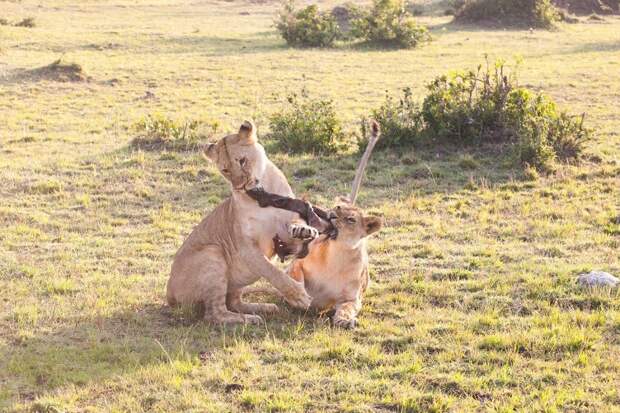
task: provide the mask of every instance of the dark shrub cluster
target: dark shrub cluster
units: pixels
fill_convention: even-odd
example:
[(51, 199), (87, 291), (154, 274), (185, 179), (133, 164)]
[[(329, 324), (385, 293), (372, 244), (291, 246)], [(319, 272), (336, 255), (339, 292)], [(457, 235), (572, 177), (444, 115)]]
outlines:
[(311, 5), (299, 10), (295, 8), (294, 0), (288, 0), (284, 4), (276, 22), (276, 27), (282, 36), (289, 45), (297, 47), (329, 47), (338, 39), (358, 41), (384, 46), (402, 48), (413, 48), (422, 42), (430, 40), (430, 35), (426, 27), (417, 24), (410, 12), (406, 9), (404, 0), (373, 0), (373, 6), (367, 9), (359, 7), (351, 3), (343, 6), (336, 7), (331, 14), (319, 11), (317, 5)]
[(594, 13), (601, 14), (612, 14), (620, 12), (620, 0), (553, 0), (553, 2), (557, 7), (568, 10), (569, 12), (577, 14), (590, 14)]
[(541, 28), (548, 28), (554, 25), (560, 19), (560, 15), (556, 7), (553, 5), (551, 0), (467, 0), (463, 6), (456, 13), (455, 18), (456, 22), (478, 23), (508, 26), (534, 27)]
[(540, 169), (548, 168), (556, 159), (565, 161), (575, 159), (581, 154), (584, 144), (590, 136), (590, 130), (584, 127), (583, 117), (573, 117), (558, 109), (549, 97), (518, 86), (516, 72), (509, 73), (502, 62), (492, 67), (479, 67), (477, 71), (457, 72), (438, 77), (427, 86), (428, 93), (420, 107), (416, 106), (409, 89), (405, 89), (399, 102), (389, 97), (381, 107), (373, 111), (372, 115), (379, 123), (383, 131), (382, 146), (396, 147), (424, 142), (447, 145), (465, 145), (510, 144), (514, 158), (523, 164), (528, 164)]
[(426, 27), (418, 24), (413, 17), (413, 16), (406, 8), (403, 0), (373, 0), (373, 4), (372, 8), (364, 10), (360, 10), (360, 16), (352, 22), (352, 33), (354, 37), (358, 38), (370, 43), (391, 47), (408, 48), (412, 48), (423, 42), (430, 40), (430, 36)]
[(343, 130), (341, 122), (336, 113), (333, 101), (321, 99), (311, 99), (303, 89), (300, 94), (293, 93), (287, 97), (286, 104), (282, 110), (271, 115), (270, 120), (271, 137), (280, 149), (294, 153), (307, 152), (321, 154), (335, 152), (346, 146), (346, 135)]
[(217, 124), (208, 125), (202, 121), (196, 120), (192, 120), (184, 122), (177, 121), (161, 114), (152, 114), (145, 117), (136, 123), (134, 127), (138, 135), (132, 140), (132, 146), (146, 150), (173, 150), (177, 151), (192, 150), (196, 149), (205, 138), (217, 131)]
[(278, 16), (276, 27), (286, 42), (290, 45), (296, 47), (324, 47), (331, 46), (340, 34), (339, 26), (334, 16), (328, 13), (320, 12), (316, 5), (312, 5), (300, 10), (295, 10), (295, 4), (293, 0), (288, 0), (284, 5)]

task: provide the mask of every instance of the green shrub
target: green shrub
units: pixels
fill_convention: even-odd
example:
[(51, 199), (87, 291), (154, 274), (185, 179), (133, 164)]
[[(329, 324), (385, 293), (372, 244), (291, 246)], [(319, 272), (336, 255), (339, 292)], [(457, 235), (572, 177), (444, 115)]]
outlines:
[(497, 66), (493, 72), (487, 69), (485, 73), (480, 66), (477, 72), (455, 72), (437, 77), (427, 87), (429, 93), (424, 99), (422, 107), (422, 114), (426, 127), (437, 140), (470, 144), (481, 141), (500, 141), (504, 132), (500, 127), (502, 114), (501, 110), (514, 83), (515, 79), (503, 73), (503, 66)]
[(284, 3), (276, 22), (276, 27), (284, 39), (290, 46), (299, 47), (326, 47), (331, 46), (340, 35), (340, 31), (336, 20), (330, 13), (321, 13), (316, 5), (312, 5), (300, 10), (296, 10), (294, 0), (290, 0)]
[(341, 122), (338, 118), (332, 100), (310, 99), (303, 89), (300, 94), (292, 94), (287, 97), (286, 105), (282, 110), (271, 115), (270, 120), (271, 137), (276, 143), (280, 149), (291, 152), (329, 153), (337, 151), (346, 146), (346, 135), (343, 130)]
[(352, 35), (357, 38), (363, 39), (367, 42), (387, 46), (403, 48), (412, 48), (423, 42), (430, 40), (430, 36), (426, 27), (418, 24), (410, 13), (406, 10), (404, 0), (373, 0), (373, 8), (359, 11), (360, 16), (352, 21)]
[(584, 114), (578, 120), (558, 110), (554, 102), (547, 96), (540, 94), (536, 95), (527, 89), (520, 88), (514, 90), (509, 94), (506, 106), (506, 128), (512, 129), (517, 137), (516, 152), (517, 159), (524, 164), (530, 164), (539, 169), (544, 169), (556, 159), (565, 161), (576, 158), (581, 154), (585, 142), (589, 139), (590, 131), (583, 126)]
[(527, 89), (518, 87), (516, 72), (506, 73), (504, 63), (496, 63), (495, 68), (466, 72), (458, 72), (435, 79), (428, 87), (429, 92), (422, 105), (422, 115), (427, 131), (439, 141), (469, 144), (476, 144), (508, 142), (514, 144), (516, 157), (521, 162), (543, 169), (556, 159), (565, 160), (577, 158), (582, 151), (583, 145), (590, 135), (590, 131), (583, 126), (583, 115), (579, 121), (559, 110), (550, 98), (542, 94), (537, 94)]
[(508, 26), (518, 26), (548, 28), (560, 19), (560, 15), (556, 7), (553, 5), (551, 0), (468, 0), (457, 12), (455, 17), (456, 21), (479, 23), (490, 23)]
[(546, 169), (556, 160), (566, 161), (578, 158), (591, 134), (590, 130), (584, 127), (583, 116), (577, 119), (559, 110), (549, 97), (518, 87), (516, 71), (509, 72), (503, 63), (499, 62), (492, 68), (480, 66), (477, 71), (455, 72), (438, 77), (427, 86), (428, 92), (420, 108), (413, 100), (410, 89), (405, 89), (398, 104), (389, 95), (385, 103), (371, 114), (382, 126), (383, 136), (380, 147), (397, 147), (422, 142), (445, 145), (466, 145), (509, 144), (516, 160), (523, 165), (530, 165), (538, 169)]
[[(423, 128), (422, 119), (419, 106), (414, 100), (410, 88), (404, 88), (402, 97), (396, 101), (391, 95), (386, 94), (386, 99), (383, 105), (372, 111), (372, 118), (379, 122), (382, 137), (376, 144), (377, 148), (408, 146), (418, 138)], [(368, 123), (363, 119), (361, 133), (362, 139), (359, 143), (359, 147), (362, 149), (366, 147), (366, 137), (371, 135), (367, 129)]]
[[(172, 150), (192, 150), (198, 147), (201, 140), (217, 131), (218, 125), (214, 123), (207, 125), (203, 122), (196, 120), (181, 122), (172, 119), (160, 114), (148, 115), (134, 124), (134, 129), (139, 135), (132, 140), (132, 146), (147, 150), (159, 150), (163, 149)], [(209, 133), (202, 131), (206, 128)]]

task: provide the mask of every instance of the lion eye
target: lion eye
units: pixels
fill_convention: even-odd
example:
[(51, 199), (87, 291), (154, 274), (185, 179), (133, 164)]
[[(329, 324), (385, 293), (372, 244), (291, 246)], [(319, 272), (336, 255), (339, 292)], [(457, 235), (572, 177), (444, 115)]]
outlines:
[(356, 223), (356, 219), (352, 217), (349, 217), (346, 219), (348, 223)]
[(248, 158), (244, 157), (240, 159), (239, 158), (239, 162), (242, 167), (246, 165), (247, 161), (247, 159)]
[(227, 174), (229, 173), (229, 169), (225, 168), (223, 168), (222, 171), (222, 173)]

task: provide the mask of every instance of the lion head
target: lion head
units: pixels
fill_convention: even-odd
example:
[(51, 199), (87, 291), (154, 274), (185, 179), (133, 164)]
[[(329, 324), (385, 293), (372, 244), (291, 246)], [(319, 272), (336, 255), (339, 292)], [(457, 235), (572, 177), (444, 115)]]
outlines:
[(340, 203), (331, 212), (331, 217), (330, 221), (337, 230), (337, 241), (346, 243), (352, 247), (356, 247), (361, 240), (381, 229), (383, 223), (381, 218), (373, 216), (365, 216), (360, 209), (347, 203)]
[(238, 133), (228, 135), (220, 139), (215, 143), (207, 143), (204, 148), (204, 153), (206, 157), (216, 164), (222, 175), (230, 182), (233, 189), (239, 191), (253, 188), (257, 185), (265, 170), (266, 166), (266, 157), (264, 149), (258, 141), (256, 133), (256, 126), (250, 121), (245, 120), (241, 125)]

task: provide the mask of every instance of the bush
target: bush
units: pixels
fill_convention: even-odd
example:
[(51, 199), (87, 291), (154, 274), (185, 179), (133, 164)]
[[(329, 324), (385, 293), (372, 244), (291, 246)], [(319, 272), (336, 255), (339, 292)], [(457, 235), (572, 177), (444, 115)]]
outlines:
[[(410, 88), (404, 88), (402, 97), (397, 101), (390, 95), (386, 93), (386, 99), (383, 105), (372, 112), (372, 118), (379, 123), (382, 136), (376, 145), (377, 148), (394, 147), (398, 147), (410, 145), (412, 141), (418, 138), (423, 128), (422, 119), (418, 104), (413, 100), (412, 93)], [(366, 138), (371, 135), (367, 129), (367, 122), (363, 118), (361, 136), (363, 137), (359, 144), (361, 150), (367, 146)]]
[(396, 147), (423, 141), (445, 145), (450, 144), (463, 145), (510, 144), (515, 158), (521, 164), (528, 164), (539, 169), (546, 169), (557, 159), (565, 161), (578, 158), (583, 150), (583, 146), (592, 132), (584, 126), (584, 115), (577, 119), (559, 110), (549, 97), (518, 87), (516, 71), (509, 74), (503, 63), (496, 63), (492, 69), (487, 66), (484, 71), (481, 65), (477, 71), (456, 72), (438, 77), (427, 86), (428, 91), (420, 110), (413, 100), (409, 89), (405, 89), (399, 104), (388, 96), (383, 106), (373, 112), (383, 131), (382, 146)]
[(590, 14), (594, 13), (601, 14), (613, 14), (620, 11), (620, 0), (553, 0), (553, 2), (557, 7), (565, 9), (572, 13), (581, 14)]
[(510, 94), (506, 106), (506, 121), (507, 127), (512, 129), (517, 137), (515, 155), (522, 164), (529, 164), (539, 169), (545, 169), (556, 159), (564, 161), (577, 158), (582, 152), (584, 143), (589, 139), (590, 131), (583, 126), (584, 114), (577, 120), (565, 113), (558, 110), (554, 102), (548, 97), (544, 95), (535, 95), (527, 89), (514, 89)]
[(311, 100), (303, 89), (300, 94), (292, 94), (287, 97), (287, 104), (284, 109), (270, 116), (271, 136), (275, 141), (279, 148), (290, 152), (331, 153), (339, 150), (346, 146), (346, 135), (343, 131), (341, 122), (336, 115), (332, 100)]
[(402, 48), (412, 48), (423, 42), (431, 39), (426, 26), (418, 25), (412, 15), (407, 11), (403, 0), (373, 0), (373, 7), (368, 10), (359, 10), (360, 16), (352, 22), (352, 32), (353, 36), (364, 40), (370, 43)]
[[(133, 127), (139, 135), (133, 139), (132, 146), (147, 150), (159, 150), (163, 149), (172, 150), (192, 150), (197, 148), (202, 140), (208, 136), (216, 132), (218, 127), (217, 123), (213, 123), (209, 125), (197, 120), (193, 120), (184, 122), (179, 122), (160, 114), (149, 115), (137, 122)], [(206, 127), (209, 133), (201, 132)]]
[(555, 159), (567, 160), (577, 158), (582, 151), (584, 142), (589, 138), (590, 131), (583, 126), (583, 115), (579, 122), (567, 114), (558, 110), (555, 104), (549, 97), (518, 87), (516, 72), (507, 74), (503, 63), (496, 63), (494, 69), (490, 69), (466, 72), (459, 72), (437, 78), (428, 87), (429, 92), (422, 106), (422, 115), (427, 130), (441, 141), (456, 142), (471, 144), (509, 142), (515, 144), (517, 159), (521, 162), (530, 164), (540, 169), (545, 169)]
[(340, 35), (339, 28), (335, 18), (330, 14), (320, 12), (316, 5), (312, 5), (300, 10), (296, 10), (294, 0), (290, 0), (284, 3), (283, 7), (278, 16), (276, 27), (284, 39), (290, 46), (299, 47), (326, 47), (331, 46)]
[(555, 7), (550, 0), (468, 0), (457, 12), (455, 17), (456, 21), (479, 23), (491, 23), (508, 26), (518, 26), (548, 28), (554, 25), (560, 19), (560, 15)]
[(477, 72), (456, 72), (438, 77), (427, 86), (429, 94), (425, 97), (422, 107), (422, 115), (427, 129), (439, 140), (470, 144), (481, 141), (501, 141), (503, 132), (499, 126), (503, 113), (499, 110), (504, 104), (515, 80), (503, 73), (503, 66), (498, 66), (493, 73), (488, 70), (483, 73), (480, 66)]

